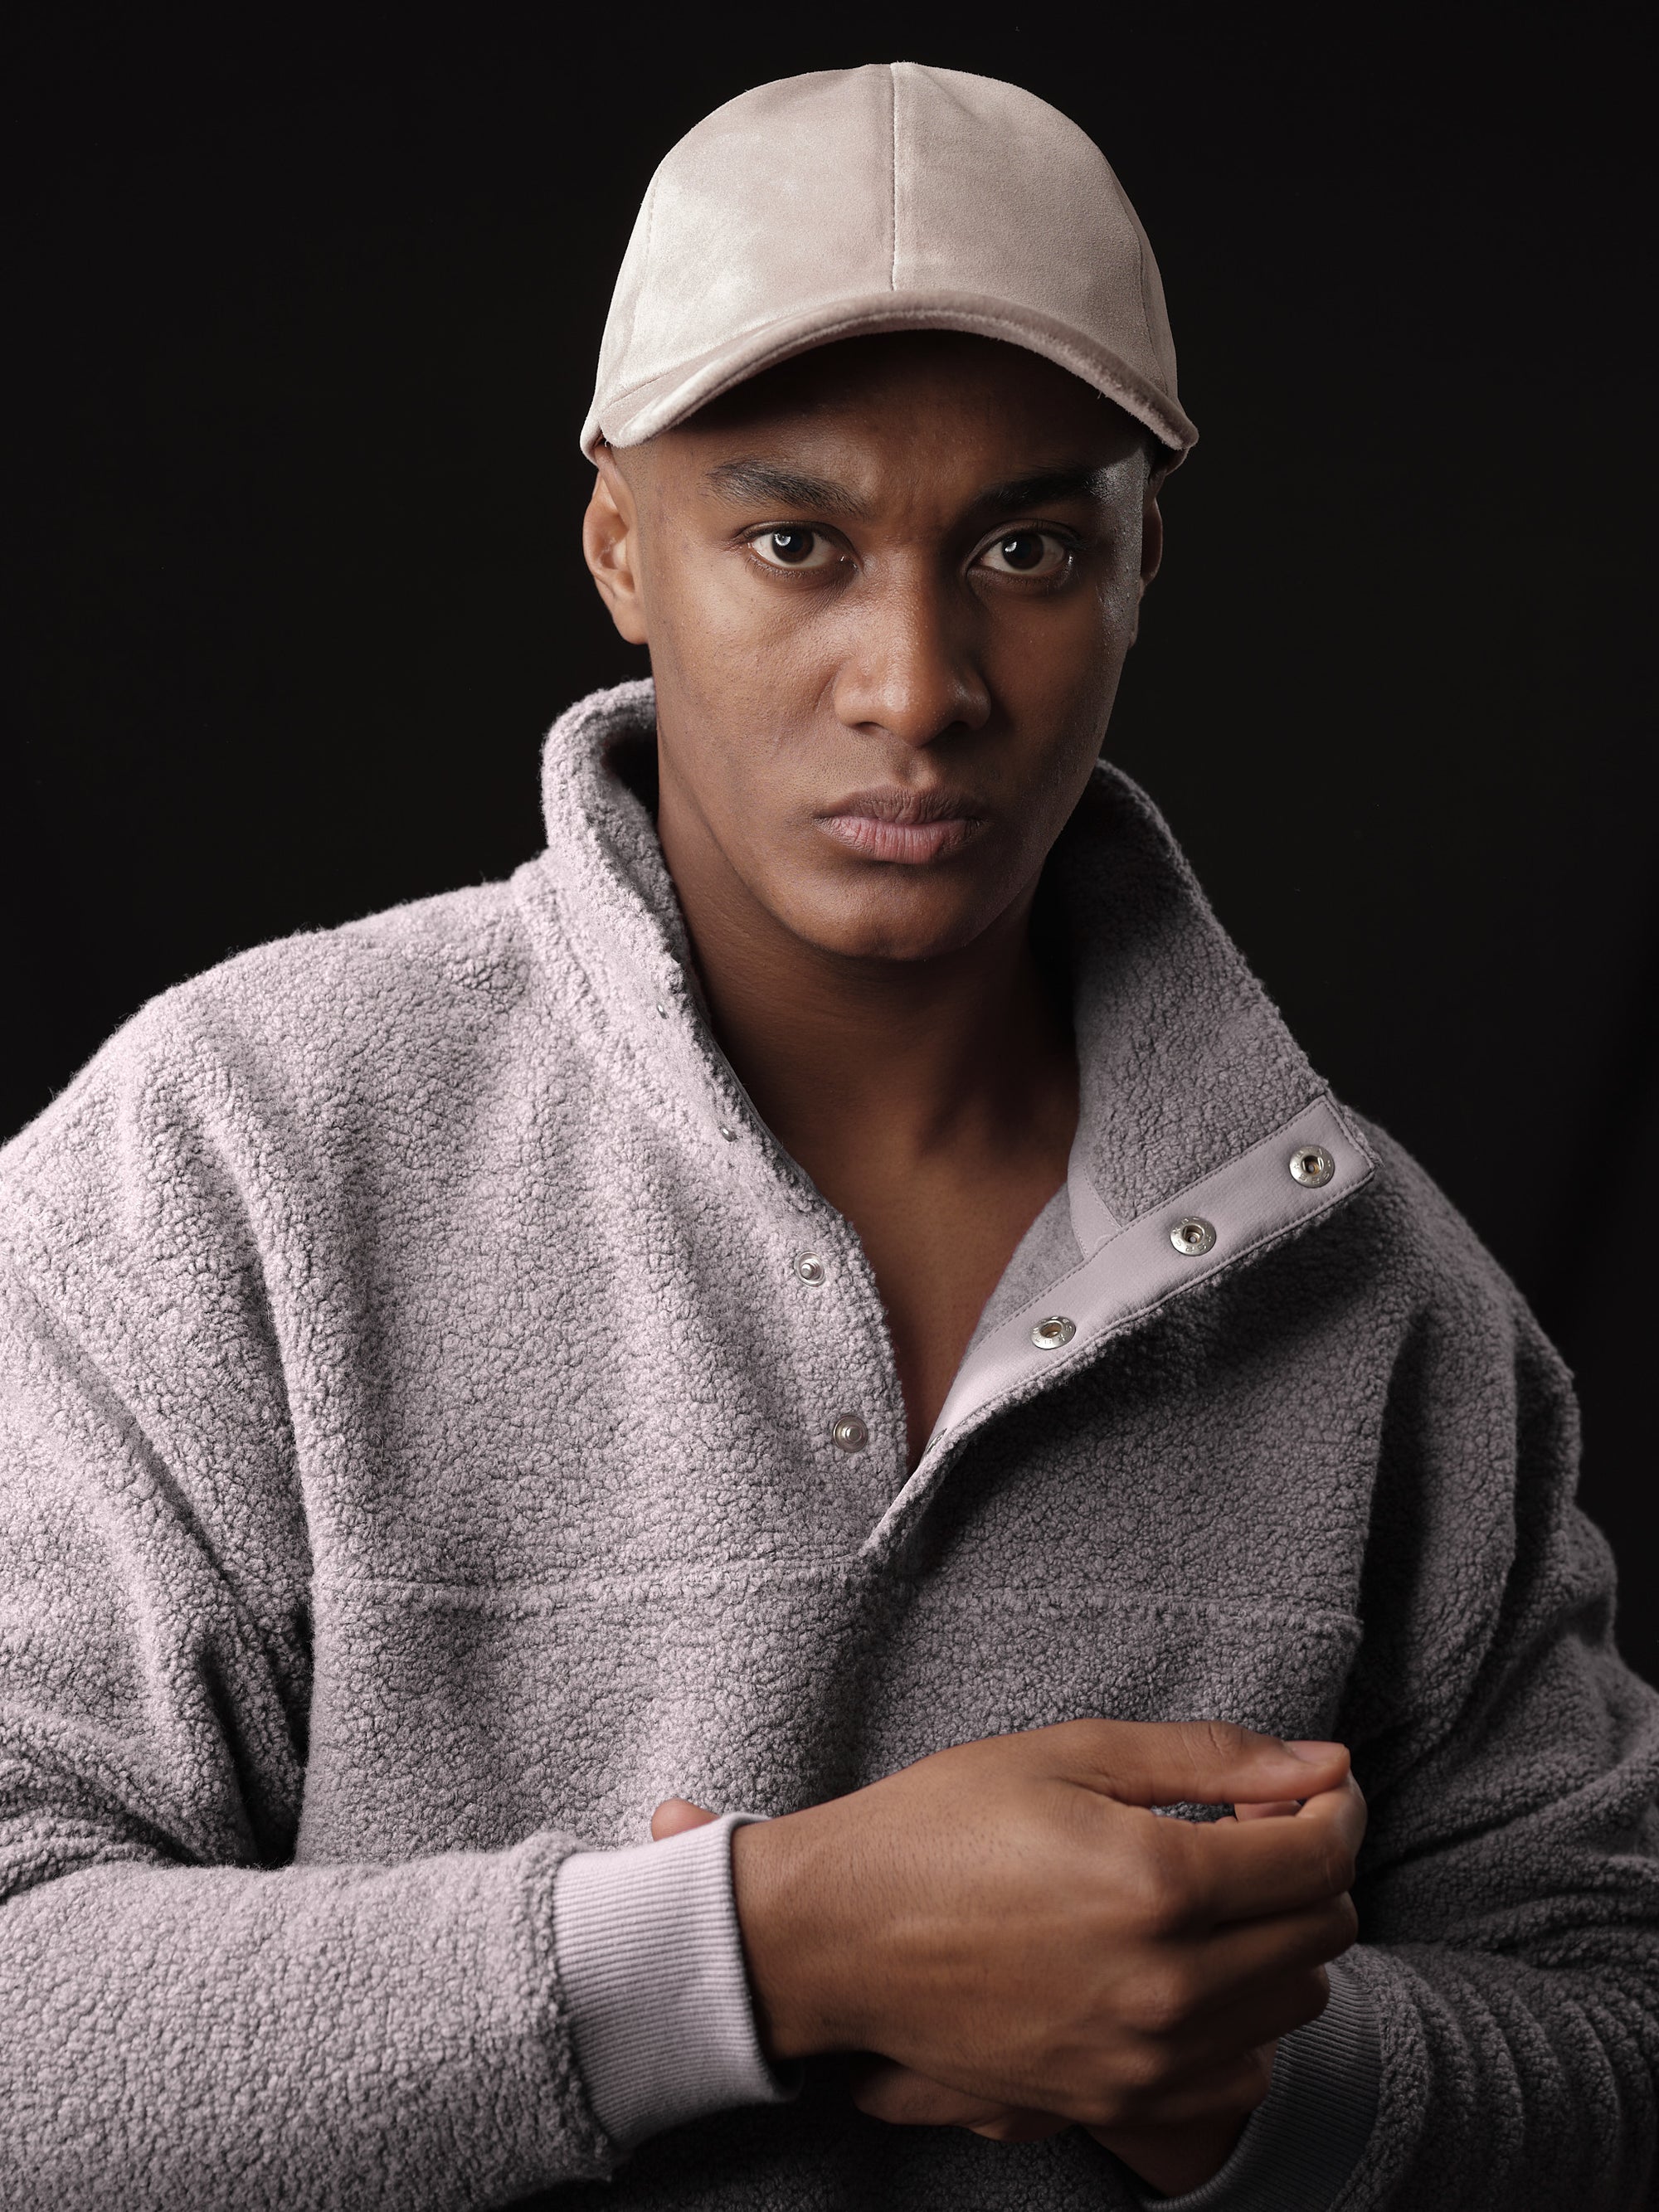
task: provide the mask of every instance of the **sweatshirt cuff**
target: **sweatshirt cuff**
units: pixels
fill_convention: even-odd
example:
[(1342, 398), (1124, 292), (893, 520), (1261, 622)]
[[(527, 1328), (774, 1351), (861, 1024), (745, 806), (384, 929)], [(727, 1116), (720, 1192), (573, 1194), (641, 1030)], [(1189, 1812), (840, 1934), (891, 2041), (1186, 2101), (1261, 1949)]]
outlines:
[(611, 2141), (625, 2148), (702, 2115), (727, 2107), (787, 2101), (799, 2092), (800, 2069), (780, 2074), (769, 2064), (759, 2045), (733, 1896), (730, 1838), (736, 1826), (766, 1816), (738, 1811), (663, 1841), (567, 1856), (556, 1878), (553, 1907), (556, 1966), (579, 2064), (594, 2114)]
[(1364, 2152), (1376, 2119), (1381, 2067), (1380, 2036), (1374, 2002), (1359, 1978), (1335, 1963), (1328, 1968), (1330, 1999), (1319, 2018), (1279, 2041), (1269, 2094), (1251, 2117), (1227, 2163), (1201, 2187), (1176, 2197), (1161, 2197), (1140, 2183), (1134, 2189), (1139, 2204), (1162, 2212), (1328, 2212)]

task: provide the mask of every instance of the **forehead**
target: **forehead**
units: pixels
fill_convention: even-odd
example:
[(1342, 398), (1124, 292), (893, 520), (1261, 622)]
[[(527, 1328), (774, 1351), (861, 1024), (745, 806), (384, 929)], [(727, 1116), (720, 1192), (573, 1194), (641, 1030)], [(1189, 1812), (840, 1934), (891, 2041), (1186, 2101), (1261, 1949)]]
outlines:
[(1077, 377), (1024, 348), (962, 332), (917, 331), (858, 337), (813, 349), (749, 380), (649, 443), (699, 474), (733, 456), (752, 453), (854, 456), (901, 449), (915, 467), (1002, 459), (1033, 463), (1059, 453), (1102, 466), (1139, 451), (1146, 434), (1123, 410)]

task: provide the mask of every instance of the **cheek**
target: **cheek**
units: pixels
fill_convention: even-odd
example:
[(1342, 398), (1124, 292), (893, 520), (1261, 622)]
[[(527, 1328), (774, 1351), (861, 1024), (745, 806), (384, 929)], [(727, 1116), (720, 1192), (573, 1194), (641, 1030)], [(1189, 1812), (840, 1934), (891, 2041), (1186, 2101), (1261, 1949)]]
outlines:
[(651, 653), (660, 694), (672, 694), (688, 714), (749, 732), (785, 726), (810, 713), (822, 683), (813, 673), (822, 649), (816, 629), (782, 594), (761, 592), (734, 561), (690, 555), (677, 566), (667, 589), (655, 595), (651, 611)]
[(1137, 594), (1114, 582), (1092, 591), (1012, 610), (988, 629), (983, 672), (1005, 718), (1035, 745), (1063, 757), (1091, 742), (1097, 748), (1106, 726), (1133, 629)]

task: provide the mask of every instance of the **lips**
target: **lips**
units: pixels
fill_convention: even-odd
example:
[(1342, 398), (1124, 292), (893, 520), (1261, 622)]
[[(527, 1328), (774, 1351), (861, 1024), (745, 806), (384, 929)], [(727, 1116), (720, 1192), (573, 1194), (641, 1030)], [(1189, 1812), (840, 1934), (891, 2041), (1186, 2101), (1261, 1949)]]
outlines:
[(966, 794), (939, 790), (919, 792), (884, 786), (848, 795), (816, 817), (823, 829), (847, 847), (869, 859), (915, 865), (939, 860), (961, 850), (984, 826), (985, 814)]

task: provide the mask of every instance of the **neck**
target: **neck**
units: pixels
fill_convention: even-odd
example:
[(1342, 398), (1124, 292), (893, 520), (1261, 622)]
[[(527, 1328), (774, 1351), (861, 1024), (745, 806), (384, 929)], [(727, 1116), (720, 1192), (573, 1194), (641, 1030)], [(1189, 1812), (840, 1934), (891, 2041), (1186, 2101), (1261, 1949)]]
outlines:
[(1077, 1079), (1068, 1006), (1032, 945), (1033, 883), (969, 945), (921, 961), (847, 957), (802, 941), (756, 901), (723, 858), (666, 809), (658, 823), (716, 1036), (769, 1128), (826, 1190), (858, 1168), (900, 1175), (954, 1159), (1000, 1159), (1035, 1151), (1048, 1158), (1068, 1149), (1076, 1119)]

